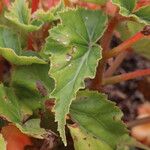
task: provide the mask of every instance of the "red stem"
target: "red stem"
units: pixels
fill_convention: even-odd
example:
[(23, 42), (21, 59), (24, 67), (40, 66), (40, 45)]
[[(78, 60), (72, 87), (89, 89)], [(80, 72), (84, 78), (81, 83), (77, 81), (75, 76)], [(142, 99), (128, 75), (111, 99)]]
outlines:
[(10, 4), (10, 0), (3, 0), (4, 4), (8, 7), (7, 8), (9, 7), (11, 3)]
[(32, 13), (33, 13), (38, 9), (39, 1), (40, 0), (32, 0)]
[(127, 73), (123, 74), (108, 78), (105, 78), (105, 80), (103, 80), (103, 85), (112, 84), (118, 83), (122, 81), (130, 80), (138, 77), (146, 76), (150, 75), (150, 69), (143, 69), (145, 70), (140, 70), (129, 73)]
[[(101, 41), (103, 50), (102, 53), (102, 57), (103, 55), (104, 57), (105, 51), (109, 49), (110, 44), (114, 30), (117, 25), (119, 21), (118, 21), (117, 17), (113, 17), (110, 21), (108, 25), (108, 27), (104, 34), (104, 35)], [(100, 86), (102, 82), (103, 77), (105, 68), (106, 60), (102, 59), (99, 63), (97, 69), (96, 75), (92, 82), (91, 87), (91, 89), (96, 90), (101, 90), (100, 87)]]
[(112, 76), (119, 67), (123, 61), (127, 56), (128, 55), (130, 54), (131, 50), (130, 48), (129, 51), (124, 51), (118, 55), (115, 59), (111, 64), (110, 66), (106, 71), (104, 76), (107, 77), (108, 77)]
[(114, 48), (109, 52), (106, 52), (105, 55), (105, 59), (106, 59), (116, 56), (120, 53), (126, 50), (129, 50), (126, 48), (128, 48), (141, 39), (145, 37), (145, 35), (140, 32), (136, 33), (135, 35), (128, 39), (118, 46)]

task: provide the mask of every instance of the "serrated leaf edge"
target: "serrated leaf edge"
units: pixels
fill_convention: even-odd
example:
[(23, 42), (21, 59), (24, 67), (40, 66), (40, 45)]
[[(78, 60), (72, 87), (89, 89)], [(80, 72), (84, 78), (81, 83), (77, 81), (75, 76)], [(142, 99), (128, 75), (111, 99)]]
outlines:
[[(57, 132), (58, 130), (60, 134), (60, 138), (61, 137), (63, 142), (66, 147), (67, 145), (67, 143), (65, 134), (65, 130), (64, 128), (62, 129), (63, 128), (61, 127), (66, 125), (66, 120), (64, 117), (64, 124), (59, 124), (59, 118), (58, 120), (56, 113), (55, 116), (55, 122), (58, 122), (58, 127)], [(76, 99), (76, 94), (78, 90), (79, 92), (79, 89), (81, 89), (85, 88), (84, 81), (82, 81), (81, 83), (82, 87), (81, 85), (76, 91), (72, 97), (72, 99), (70, 101), (69, 107), (70, 109), (70, 106), (73, 100)], [(67, 12), (71, 10), (72, 11), (76, 11), (81, 8), (82, 9), (84, 8), (78, 7), (77, 8), (73, 9), (75, 8), (70, 8), (72, 9), (68, 8), (63, 10), (64, 11), (58, 12), (61, 13)], [(56, 87), (57, 83), (55, 77), (54, 78), (50, 72), (51, 72), (51, 68), (49, 71), (49, 75), (53, 78), (55, 82), (55, 86)], [(107, 24), (105, 28), (99, 37), (96, 41), (102, 36), (105, 31), (107, 27)], [(53, 28), (57, 28), (57, 27), (62, 25), (62, 20), (60, 17), (60, 24), (57, 26)], [(95, 74), (94, 74), (90, 76), (88, 76), (86, 77), (93, 78), (94, 78)], [(101, 56), (98, 60), (97, 58), (97, 65), (98, 65), (99, 60), (103, 59), (102, 58)], [(100, 50), (102, 50), (102, 48), (98, 45), (96, 46), (98, 46)], [(51, 93), (52, 95), (53, 93), (54, 92), (56, 88), (55, 88), (54, 89)], [(105, 25), (107, 22), (107, 18), (106, 16)], [(68, 110), (66, 114), (67, 115), (69, 113), (69, 109)], [(51, 62), (50, 67), (50, 69), (53, 63)], [(95, 67), (95, 72), (96, 74), (96, 70), (97, 66), (96, 66)], [(49, 58), (50, 60), (51, 61), (52, 56)], [(55, 103), (54, 112), (55, 110), (56, 105)], [(52, 97), (50, 98), (54, 98), (56, 97)], [(51, 31), (50, 29), (49, 34)], [(102, 51), (100, 51), (101, 54)], [(94, 11), (96, 11), (95, 9)], [(84, 78), (86, 78), (85, 76)]]

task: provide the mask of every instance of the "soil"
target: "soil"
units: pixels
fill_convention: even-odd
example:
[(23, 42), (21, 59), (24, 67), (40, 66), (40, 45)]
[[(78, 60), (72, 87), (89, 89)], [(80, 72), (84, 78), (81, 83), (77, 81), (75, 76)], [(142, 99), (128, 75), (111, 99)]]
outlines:
[[(150, 102), (150, 77), (139, 77), (141, 78), (136, 78), (136, 79), (123, 82), (114, 85), (110, 85), (106, 86), (106, 93), (108, 94), (108, 98), (113, 101), (115, 101), (120, 108), (123, 112), (123, 121), (127, 123), (130, 122), (131, 122), (136, 119), (137, 115), (137, 110), (140, 105), (147, 102)], [(118, 74), (130, 72), (140, 69), (143, 69), (150, 68), (150, 60), (147, 59), (137, 54), (133, 53), (124, 60), (124, 61), (116, 72), (116, 74)], [(141, 150), (137, 148), (136, 148), (136, 150)]]
[[(124, 114), (123, 119), (126, 123), (135, 119), (137, 115), (137, 109), (141, 104), (147, 102), (145, 101), (150, 101), (150, 93), (147, 91), (150, 91), (150, 82), (149, 77), (142, 77), (140, 78), (136, 78), (136, 79), (123, 82), (114, 85), (110, 85), (106, 86), (106, 92), (108, 95), (110, 100), (115, 101), (119, 107), (120, 107)], [(137, 70), (142, 69), (150, 68), (150, 61), (147, 59), (137, 54), (133, 53), (132, 53), (124, 60), (120, 67), (116, 72), (116, 74), (118, 74), (130, 72)]]

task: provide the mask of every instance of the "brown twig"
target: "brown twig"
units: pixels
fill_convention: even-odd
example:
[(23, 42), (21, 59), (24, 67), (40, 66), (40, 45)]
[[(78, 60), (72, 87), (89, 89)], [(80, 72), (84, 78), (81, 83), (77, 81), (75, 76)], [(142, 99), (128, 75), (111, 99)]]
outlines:
[(106, 77), (109, 77), (113, 75), (114, 73), (118, 68), (126, 57), (127, 56), (130, 54), (131, 49), (128, 50), (130, 51), (125, 51), (118, 55), (112, 63), (111, 65), (108, 69), (108, 71), (107, 69), (104, 76)]
[(127, 122), (127, 127), (130, 128), (140, 125), (146, 124), (150, 123), (150, 116), (146, 117), (138, 119), (137, 119), (128, 123)]
[(107, 59), (108, 59), (112, 57), (116, 56), (122, 52), (128, 50), (127, 48), (131, 47), (133, 44), (146, 37), (149, 38), (150, 34), (150, 25), (148, 25), (144, 27), (143, 30), (137, 33), (130, 38), (128, 39), (118, 46), (114, 48), (109, 52), (106, 52), (106, 50), (104, 56), (106, 60)]
[[(103, 49), (102, 56), (104, 56), (106, 50), (108, 50), (110, 46), (111, 41), (115, 27), (117, 26), (119, 21), (118, 20), (116, 16), (112, 18), (109, 23), (108, 26), (107, 30), (105, 32), (103, 37), (101, 41), (102, 45), (101, 43)], [(99, 63), (97, 69), (96, 75), (94, 79), (92, 81), (91, 86), (90, 88), (94, 90), (98, 90), (98, 91), (100, 90), (100, 86), (102, 82), (103, 77), (105, 68), (106, 60), (102, 59)]]
[(109, 50), (110, 49), (110, 45), (112, 38), (114, 30), (118, 24), (120, 20), (116, 17), (118, 16), (116, 16), (112, 18), (108, 24), (107, 30), (105, 32), (103, 37), (101, 41), (102, 45), (101, 43), (103, 49), (105, 50)]
[(118, 75), (111, 77), (105, 78), (103, 81), (103, 85), (114, 84), (118, 83), (122, 81), (125, 81), (133, 79), (139, 77), (146, 76), (150, 75), (150, 69), (143, 69), (145, 70), (140, 70), (129, 73), (125, 73), (125, 74)]
[(106, 52), (104, 56), (106, 58), (104, 59), (109, 59), (109, 58), (117, 56), (119, 54), (124, 51), (127, 51), (129, 47), (130, 47), (135, 43), (145, 37), (144, 34), (143, 34), (140, 32), (137, 33), (133, 36), (127, 40), (123, 42), (123, 43), (109, 51), (110, 52)]

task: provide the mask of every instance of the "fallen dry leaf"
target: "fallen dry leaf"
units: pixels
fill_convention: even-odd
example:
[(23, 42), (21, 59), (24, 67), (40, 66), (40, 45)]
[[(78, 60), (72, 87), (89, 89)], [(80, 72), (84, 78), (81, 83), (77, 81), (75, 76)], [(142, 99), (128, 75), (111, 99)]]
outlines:
[[(146, 124), (136, 126), (132, 128), (131, 132), (132, 136), (136, 138), (136, 139), (149, 146), (150, 146), (150, 123), (146, 123)], [(146, 103), (142, 105), (138, 108), (138, 118), (141, 118), (150, 116), (150, 103)]]
[(26, 135), (21, 132), (18, 128), (13, 125), (9, 125), (4, 127), (3, 127), (1, 132), (4, 138), (7, 143), (7, 150), (24, 150), (25, 146), (28, 145), (32, 145), (30, 138)]

